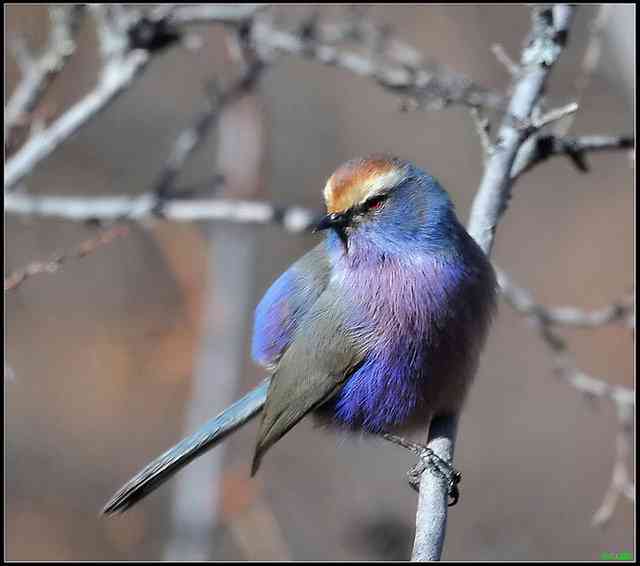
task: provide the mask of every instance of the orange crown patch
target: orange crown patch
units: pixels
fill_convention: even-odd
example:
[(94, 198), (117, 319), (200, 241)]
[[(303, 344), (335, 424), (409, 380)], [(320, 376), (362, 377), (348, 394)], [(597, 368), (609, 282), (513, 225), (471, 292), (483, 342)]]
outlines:
[(349, 209), (354, 206), (362, 203), (373, 196), (393, 187), (399, 183), (405, 176), (405, 168), (402, 162), (395, 158), (374, 156), (365, 158), (350, 160), (339, 167), (328, 180), (324, 189), (324, 196), (327, 209), (329, 213), (338, 213)]

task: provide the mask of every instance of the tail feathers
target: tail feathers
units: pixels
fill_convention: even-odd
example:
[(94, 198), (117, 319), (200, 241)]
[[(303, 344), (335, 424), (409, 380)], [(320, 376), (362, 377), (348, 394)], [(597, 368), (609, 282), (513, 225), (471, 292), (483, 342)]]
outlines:
[(266, 379), (259, 385), (207, 423), (197, 432), (183, 440), (150, 463), (124, 485), (107, 503), (103, 508), (102, 513), (109, 515), (125, 511), (153, 491), (182, 468), (206, 451), (212, 448), (230, 434), (253, 418), (261, 411), (266, 399), (270, 379)]

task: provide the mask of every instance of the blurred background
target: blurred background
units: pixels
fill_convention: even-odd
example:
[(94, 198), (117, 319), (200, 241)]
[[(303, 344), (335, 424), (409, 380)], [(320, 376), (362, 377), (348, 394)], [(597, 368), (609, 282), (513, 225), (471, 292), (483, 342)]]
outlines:
[[(303, 421), (270, 451), (256, 480), (248, 478), (256, 431), (254, 422), (233, 436), (208, 459), (198, 461), (125, 515), (107, 519), (98, 514), (103, 504), (135, 471), (256, 383), (263, 374), (248, 359), (252, 309), (277, 274), (318, 241), (318, 236), (289, 234), (279, 226), (156, 222), (130, 225), (129, 233), (82, 259), (67, 262), (59, 272), (31, 278), (5, 297), (5, 358), (15, 377), (5, 382), (5, 558), (12, 560), (158, 560), (164, 558), (342, 560), (409, 559), (414, 534), (416, 499), (403, 474), (415, 461), (400, 449), (374, 439), (339, 438)], [(590, 524), (610, 482), (617, 424), (613, 407), (605, 401), (590, 403), (552, 375), (549, 354), (532, 327), (502, 303), (459, 429), (455, 462), (464, 475), (461, 502), (450, 511), (444, 560), (596, 560), (605, 552), (635, 552), (633, 505), (622, 500), (605, 529)], [(225, 195), (321, 209), (321, 190), (328, 175), (345, 159), (373, 152), (390, 151), (431, 171), (449, 191), (464, 221), (482, 173), (482, 149), (468, 110), (458, 106), (439, 111), (398, 112), (398, 99), (361, 77), (287, 55), (264, 73), (256, 91), (225, 111), (218, 131), (181, 177), (185, 186), (211, 177), (213, 165), (226, 176)], [(498, 231), (494, 260), (545, 304), (598, 308), (632, 290), (634, 277), (634, 171), (626, 152), (593, 154), (590, 174), (578, 173), (567, 159), (554, 159), (526, 174), (517, 185), (511, 206)], [(161, 171), (175, 139), (204, 106), (203, 85), (213, 77), (234, 77), (222, 26), (206, 26), (194, 31), (203, 43), (197, 51), (176, 47), (154, 58), (143, 77), (116, 102), (38, 167), (26, 182), (30, 193), (41, 195), (138, 194), (148, 190)], [(413, 6), (373, 6), (369, 16), (392, 25), (396, 36), (428, 56), (499, 92), (509, 86), (509, 75), (490, 50), (497, 41), (516, 59), (530, 23), (527, 6)], [(600, 62), (583, 95), (572, 134), (634, 133), (635, 6), (618, 6), (609, 17)], [(5, 216), (5, 275), (96, 235), (95, 227), (53, 219)], [(615, 327), (567, 334), (581, 368), (614, 384), (634, 386), (633, 339), (627, 328)], [(77, 51), (43, 100), (47, 119), (58, 114), (95, 85), (98, 57), (93, 27), (86, 16), (79, 33)], [(572, 99), (597, 5), (579, 9), (568, 48), (553, 73), (548, 95), (562, 104)], [(6, 33), (25, 36), (35, 48), (45, 41), (49, 24), (46, 5), (5, 6)], [(13, 58), (6, 54), (6, 93), (11, 93), (21, 76)]]

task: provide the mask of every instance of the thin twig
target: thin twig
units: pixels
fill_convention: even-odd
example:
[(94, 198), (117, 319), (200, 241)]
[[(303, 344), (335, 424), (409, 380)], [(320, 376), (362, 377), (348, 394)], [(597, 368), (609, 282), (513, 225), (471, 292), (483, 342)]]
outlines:
[(182, 25), (191, 25), (216, 23), (225, 24), (241, 24), (249, 20), (261, 11), (268, 7), (268, 4), (239, 4), (235, 5), (209, 4), (200, 4), (198, 5), (176, 5), (170, 6), (166, 13), (166, 18), (170, 24), (181, 26)]
[(75, 50), (75, 39), (83, 9), (82, 5), (73, 4), (64, 6), (51, 6), (49, 10), (51, 25), (48, 43), (39, 56), (35, 57), (28, 52), (26, 45), (20, 38), (14, 44), (16, 58), (23, 74), (20, 82), (9, 99), (5, 108), (4, 138), (6, 144), (14, 131), (36, 107), (57, 75), (61, 72), (64, 66)]
[(511, 307), (523, 315), (536, 318), (543, 324), (547, 325), (580, 328), (594, 328), (617, 323), (625, 323), (634, 310), (633, 295), (629, 294), (625, 297), (599, 309), (589, 311), (575, 307), (546, 307), (536, 302), (529, 291), (515, 284), (509, 275), (500, 269), (495, 267), (502, 295)]
[[(44, 197), (13, 193), (5, 195), (5, 212), (12, 214), (51, 217), (74, 221), (98, 220), (105, 222), (126, 218), (132, 220), (146, 220), (155, 217), (184, 222), (203, 220), (227, 220), (237, 222), (277, 223), (292, 232), (301, 232), (311, 228), (319, 213), (299, 207), (281, 208), (271, 204), (252, 201), (234, 201), (223, 199), (204, 199), (180, 198), (179, 194), (168, 190), (166, 202), (160, 203), (160, 198), (152, 193), (159, 189), (174, 188), (175, 181), (187, 158), (204, 139), (204, 129), (211, 127), (213, 108), (198, 117), (193, 126), (180, 134), (163, 170), (154, 184), (151, 192), (135, 197), (121, 196), (89, 197), (48, 196)], [(597, 135), (572, 138), (560, 138), (551, 135), (538, 138), (531, 148), (522, 147), (512, 171), (512, 180), (516, 179), (536, 165), (552, 157), (568, 157), (575, 163), (577, 158), (586, 165), (586, 155), (593, 152), (624, 150), (632, 148), (635, 142), (631, 136), (615, 136)]]
[(57, 254), (47, 261), (34, 261), (22, 269), (15, 271), (4, 279), (4, 292), (18, 288), (25, 281), (32, 276), (44, 273), (53, 273), (58, 271), (64, 263), (71, 259), (80, 259), (92, 253), (99, 248), (128, 233), (128, 230), (122, 226), (116, 226), (101, 234), (100, 236), (84, 241), (73, 250)]
[(515, 284), (504, 271), (496, 269), (502, 295), (512, 308), (530, 320), (547, 346), (551, 351), (556, 375), (581, 393), (590, 398), (607, 398), (618, 406), (635, 404), (634, 392), (627, 388), (609, 385), (606, 381), (587, 375), (578, 368), (565, 340), (555, 330), (556, 326), (580, 328), (595, 328), (617, 323), (627, 323), (628, 318), (635, 312), (635, 306), (631, 296), (613, 302), (605, 308), (587, 311), (573, 307), (546, 307), (536, 302), (529, 291)]
[(511, 175), (514, 180), (538, 164), (554, 156), (566, 156), (580, 172), (588, 172), (589, 168), (587, 160), (587, 154), (597, 152), (627, 150), (634, 148), (635, 144), (633, 136), (629, 135), (612, 136), (608, 135), (588, 135), (576, 137), (562, 137), (554, 134), (537, 136), (527, 141), (521, 149), (513, 166)]
[(603, 526), (610, 520), (621, 497), (634, 501), (635, 487), (627, 468), (630, 452), (632, 429), (632, 417), (635, 404), (635, 391), (624, 387), (612, 385), (601, 379), (588, 375), (579, 369), (573, 356), (569, 351), (567, 343), (555, 330), (556, 325), (583, 328), (595, 328), (615, 323), (625, 323), (633, 316), (635, 308), (631, 295), (622, 300), (615, 301), (606, 307), (592, 311), (586, 311), (572, 307), (550, 308), (537, 303), (529, 291), (515, 284), (508, 275), (501, 270), (497, 270), (502, 295), (511, 307), (531, 321), (545, 344), (551, 352), (555, 374), (567, 384), (589, 399), (607, 399), (615, 405), (619, 425), (616, 441), (616, 451), (610, 484), (599, 508), (595, 513), (593, 519), (594, 525)]
[(307, 25), (307, 35), (275, 28), (268, 16), (260, 17), (265, 5), (229, 6), (164, 6), (152, 11), (150, 17), (142, 16), (139, 10), (118, 5), (90, 5), (96, 22), (103, 65), (99, 81), (94, 90), (69, 109), (47, 128), (32, 136), (5, 164), (5, 192), (14, 188), (42, 161), (48, 157), (63, 143), (106, 108), (140, 76), (151, 59), (159, 50), (174, 42), (179, 36), (175, 26), (200, 23), (222, 23), (244, 28), (260, 61), (268, 61), (278, 52), (293, 54), (348, 70), (357, 75), (371, 78), (384, 88), (432, 108), (456, 104), (493, 107), (499, 106), (502, 100), (499, 96), (475, 84), (466, 77), (447, 69), (428, 69), (420, 63), (415, 51), (397, 40), (385, 40), (384, 45), (394, 46), (385, 61), (376, 48), (363, 55), (356, 52), (342, 51), (331, 45), (316, 40), (325, 32)]
[(473, 120), (476, 131), (480, 140), (483, 151), (483, 161), (486, 162), (486, 161), (494, 151), (494, 145), (490, 137), (490, 123), (487, 117), (482, 115), (481, 114), (478, 108), (470, 108), (470, 113)]
[(136, 50), (126, 55), (121, 61), (106, 66), (96, 88), (65, 112), (47, 128), (27, 141), (5, 164), (5, 176), (4, 185), (5, 191), (9, 191), (24, 179), (33, 169), (36, 165), (49, 156), (64, 142), (95, 117), (117, 98), (145, 68), (149, 60), (148, 52)]
[[(177, 17), (180, 23), (186, 24), (201, 21), (199, 16), (186, 17), (183, 11), (186, 7), (165, 11), (165, 19), (152, 20), (141, 16), (137, 10), (119, 5), (91, 5), (96, 23), (103, 62), (99, 80), (95, 88), (63, 114), (47, 128), (32, 137), (6, 162), (4, 186), (5, 192), (14, 188), (42, 161), (48, 157), (63, 143), (105, 109), (141, 75), (154, 54), (174, 41), (179, 37), (170, 18), (182, 13), (184, 17)], [(255, 5), (232, 7), (212, 6), (206, 17), (207, 22), (231, 22), (235, 25), (255, 15), (261, 8)]]
[(575, 114), (579, 107), (575, 101), (561, 107), (555, 108), (547, 112), (540, 116), (532, 118), (531, 125), (534, 130), (540, 130), (548, 125), (558, 121), (567, 116)]
[(635, 486), (628, 466), (631, 459), (633, 438), (633, 411), (627, 411), (618, 411), (619, 428), (616, 437), (616, 450), (610, 483), (600, 506), (593, 516), (592, 523), (597, 526), (604, 527), (612, 518), (619, 501), (622, 497), (635, 504)]
[(210, 97), (209, 108), (203, 112), (197, 117), (192, 126), (184, 130), (178, 137), (162, 171), (152, 189), (159, 197), (165, 197), (174, 193), (176, 180), (188, 161), (204, 143), (208, 134), (216, 124), (221, 112), (225, 106), (231, 102), (236, 101), (253, 90), (261, 76), (265, 65), (255, 58), (245, 69), (241, 76), (223, 92), (214, 96)]
[(320, 217), (319, 213), (300, 207), (279, 207), (267, 202), (217, 198), (203, 199), (179, 198), (160, 198), (154, 193), (145, 193), (136, 197), (117, 196), (109, 197), (56, 197), (34, 196), (13, 193), (5, 196), (5, 212), (14, 214), (53, 217), (79, 222), (94, 221), (110, 222), (122, 220), (140, 221), (156, 219), (168, 219), (180, 222), (188, 222), (208, 220), (221, 220), (239, 223), (278, 224), (293, 233), (306, 231), (313, 227)]
[[(250, 34), (258, 52), (267, 61), (275, 52), (296, 55), (325, 65), (338, 67), (359, 76), (369, 78), (387, 91), (412, 99), (420, 106), (431, 109), (457, 104), (473, 107), (500, 107), (503, 101), (501, 96), (476, 84), (463, 75), (442, 67), (427, 68), (417, 56), (415, 50), (398, 40), (386, 42), (394, 48), (382, 56), (376, 48), (364, 54), (358, 52), (341, 49), (321, 39), (327, 32), (313, 20), (306, 25), (302, 34), (276, 27), (268, 17), (256, 17)], [(393, 60), (400, 55), (401, 61)]]
[(522, 73), (515, 85), (508, 109), (497, 136), (500, 141), (486, 168), (472, 208), (469, 224), (470, 233), (475, 237), (483, 250), (489, 254), (492, 248), (496, 226), (505, 210), (511, 193), (512, 181), (510, 173), (519, 149), (531, 133), (516, 126), (513, 119), (521, 123), (529, 123), (534, 110), (543, 94), (550, 71), (565, 45), (571, 19), (575, 8), (567, 5), (556, 5), (552, 8), (534, 8), (531, 36), (521, 55)]
[(494, 55), (499, 62), (505, 67), (513, 79), (517, 78), (520, 74), (521, 70), (520, 66), (511, 58), (505, 49), (503, 45), (497, 43), (492, 45), (491, 50)]

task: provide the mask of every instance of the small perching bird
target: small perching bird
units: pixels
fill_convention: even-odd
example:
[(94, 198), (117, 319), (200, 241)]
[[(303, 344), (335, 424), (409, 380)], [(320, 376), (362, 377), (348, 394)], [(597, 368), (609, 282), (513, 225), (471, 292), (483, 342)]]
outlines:
[[(109, 514), (126, 510), (195, 458), (262, 411), (251, 474), (255, 474), (266, 451), (310, 412), (328, 426), (380, 435), (395, 442), (407, 445), (392, 433), (424, 432), (433, 417), (459, 413), (475, 371), (496, 302), (496, 278), (487, 257), (457, 219), (449, 196), (433, 177), (406, 161), (386, 156), (371, 156), (346, 162), (330, 177), (323, 192), (328, 213), (315, 230), (327, 230), (326, 239), (297, 261), (271, 285), (256, 309), (251, 356), (270, 372), (267, 379), (200, 429), (153, 461), (121, 488), (102, 510)], [(425, 448), (435, 471), (454, 479), (457, 473)]]

